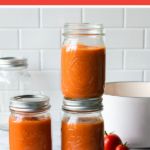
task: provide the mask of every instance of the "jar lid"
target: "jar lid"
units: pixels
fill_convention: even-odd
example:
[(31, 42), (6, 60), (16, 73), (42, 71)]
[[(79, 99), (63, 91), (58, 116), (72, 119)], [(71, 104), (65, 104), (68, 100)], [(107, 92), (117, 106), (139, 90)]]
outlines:
[(102, 99), (103, 98), (97, 98), (81, 99), (70, 99), (64, 98), (63, 103), (62, 109), (70, 111), (85, 112), (94, 111), (103, 110)]
[(10, 102), (10, 110), (14, 111), (27, 112), (38, 112), (46, 110), (50, 108), (49, 99), (47, 96), (41, 95), (22, 95), (14, 97), (13, 97)]
[(82, 36), (89, 35), (104, 35), (103, 30), (103, 26), (102, 24), (98, 24), (82, 23), (68, 23), (64, 25), (64, 35), (84, 35)]
[(11, 57), (1, 57), (0, 60), (0, 69), (4, 68), (4, 69), (19, 68), (26, 68), (27, 66), (27, 59), (23, 58)]

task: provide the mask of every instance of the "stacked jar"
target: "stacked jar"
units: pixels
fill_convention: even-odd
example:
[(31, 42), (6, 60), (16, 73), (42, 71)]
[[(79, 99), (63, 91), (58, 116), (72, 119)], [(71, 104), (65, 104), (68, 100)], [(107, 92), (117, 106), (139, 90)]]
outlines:
[(82, 24), (66, 24), (64, 27), (64, 41), (62, 46), (61, 61), (61, 84), (62, 92), (64, 96), (63, 108), (64, 114), (62, 121), (62, 150), (103, 150), (103, 135), (104, 131), (103, 124), (103, 120), (101, 115), (102, 105), (102, 96), (104, 91), (105, 77), (105, 48), (103, 40), (103, 29), (102, 25), (94, 24), (90, 24), (84, 23)]

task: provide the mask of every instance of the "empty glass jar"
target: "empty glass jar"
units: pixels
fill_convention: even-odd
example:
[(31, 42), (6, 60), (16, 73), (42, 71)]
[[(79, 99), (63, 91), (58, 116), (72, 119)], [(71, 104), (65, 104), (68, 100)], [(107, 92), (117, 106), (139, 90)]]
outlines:
[(27, 69), (28, 66), (27, 59), (23, 58), (7, 57), (2, 57), (4, 58), (0, 58), (0, 110), (2, 119), (0, 119), (0, 129), (6, 129), (8, 126), (7, 121), (8, 123), (9, 113), (9, 102), (10, 98), (17, 95), (24, 94), (26, 93), (26, 91), (30, 85), (30, 75)]

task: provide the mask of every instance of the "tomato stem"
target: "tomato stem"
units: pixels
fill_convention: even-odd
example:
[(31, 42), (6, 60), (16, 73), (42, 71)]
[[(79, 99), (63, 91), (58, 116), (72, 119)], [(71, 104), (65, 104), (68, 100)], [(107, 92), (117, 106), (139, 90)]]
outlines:
[(124, 146), (127, 146), (127, 142), (125, 142)]
[(107, 131), (105, 131), (105, 135), (108, 135)]

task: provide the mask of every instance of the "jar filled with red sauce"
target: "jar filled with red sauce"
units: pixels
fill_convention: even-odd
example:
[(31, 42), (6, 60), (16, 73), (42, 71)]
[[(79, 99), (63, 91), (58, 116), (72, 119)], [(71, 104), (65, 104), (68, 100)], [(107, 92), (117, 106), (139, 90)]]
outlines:
[(45, 96), (41, 95), (20, 95), (22, 96), (17, 96), (13, 98), (10, 102), (10, 109), (11, 113), (9, 121), (9, 136), (10, 150), (51, 150), (52, 145), (51, 138), (51, 120), (49, 112), (50, 105), (49, 102), (49, 98)]
[(90, 24), (84, 23), (82, 24), (66, 24), (64, 27), (64, 41), (62, 45), (61, 52), (61, 86), (64, 97), (71, 98), (94, 98), (102, 96), (103, 92), (104, 92), (105, 74), (105, 46), (103, 40), (103, 36), (104, 34), (102, 25), (94, 24)]
[(61, 150), (104, 150), (104, 122), (101, 113), (102, 107), (101, 100), (99, 99), (95, 99), (77, 100), (73, 101), (71, 100), (65, 99), (63, 105), (63, 115), (61, 127)]

